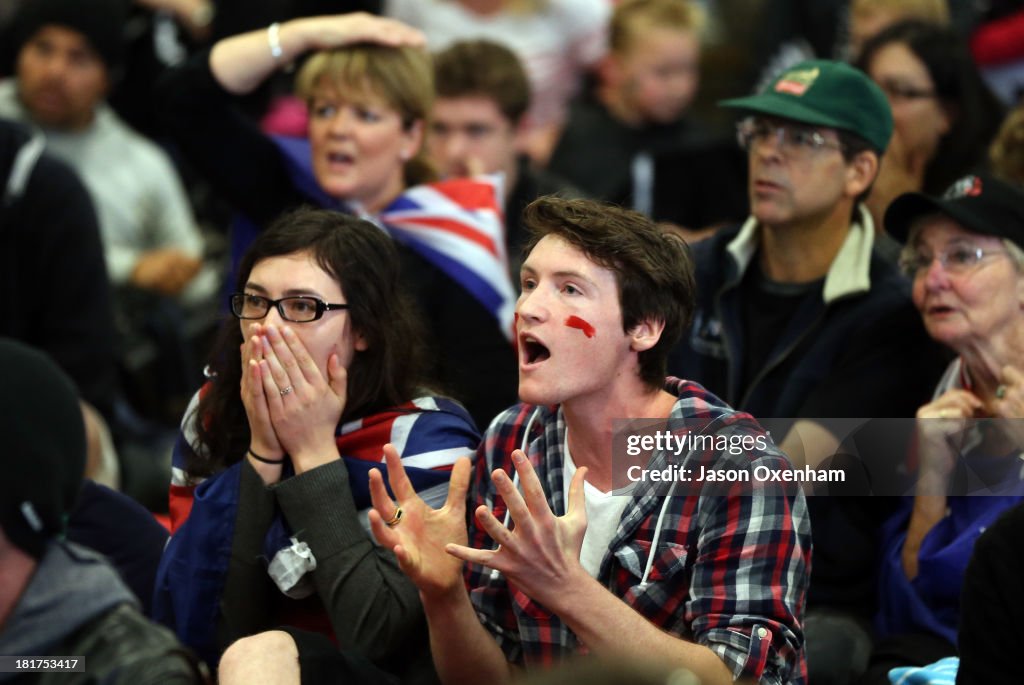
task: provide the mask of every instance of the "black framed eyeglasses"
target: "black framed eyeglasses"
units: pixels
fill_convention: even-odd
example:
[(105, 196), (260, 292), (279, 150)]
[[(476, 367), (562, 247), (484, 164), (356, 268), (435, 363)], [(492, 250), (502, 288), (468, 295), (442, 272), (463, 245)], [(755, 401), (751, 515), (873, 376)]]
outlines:
[(271, 307), (276, 307), (283, 320), (298, 323), (312, 322), (321, 319), (326, 311), (349, 309), (349, 304), (336, 304), (326, 303), (317, 298), (309, 296), (295, 296), (282, 298), (275, 300), (262, 296), (248, 293), (235, 293), (230, 296), (229, 301), (232, 314), (238, 319), (262, 319), (267, 315)]

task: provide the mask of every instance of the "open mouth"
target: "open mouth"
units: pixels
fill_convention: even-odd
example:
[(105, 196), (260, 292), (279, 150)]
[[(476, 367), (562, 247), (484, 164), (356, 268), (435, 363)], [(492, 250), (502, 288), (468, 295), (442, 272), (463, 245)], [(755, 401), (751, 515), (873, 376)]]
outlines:
[(928, 314), (933, 315), (940, 316), (950, 314), (955, 311), (952, 307), (941, 305), (936, 306), (928, 307)]
[(328, 162), (331, 164), (350, 164), (354, 163), (354, 157), (346, 153), (335, 152), (335, 153), (328, 153)]
[(520, 342), (520, 348), (525, 365), (533, 365), (547, 360), (550, 356), (550, 352), (548, 348), (534, 338), (524, 336)]

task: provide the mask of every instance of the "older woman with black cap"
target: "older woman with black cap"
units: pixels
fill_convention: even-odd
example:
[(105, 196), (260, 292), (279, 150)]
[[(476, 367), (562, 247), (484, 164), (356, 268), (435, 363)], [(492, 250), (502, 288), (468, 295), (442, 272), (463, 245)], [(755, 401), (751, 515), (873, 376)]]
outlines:
[[(916, 456), (920, 466), (915, 498), (888, 524), (881, 576), (882, 587), (879, 626), (896, 658), (926, 663), (946, 654), (954, 655), (961, 580), (975, 540), (1001, 513), (1023, 498), (1024, 479), (1019, 458), (1024, 439), (1017, 420), (1024, 416), (1024, 193), (989, 176), (967, 176), (954, 183), (940, 199), (916, 193), (899, 196), (886, 212), (886, 228), (896, 237), (907, 241), (900, 263), (913, 282), (913, 298), (931, 337), (958, 353), (937, 386), (932, 400), (918, 409)], [(952, 482), (956, 493), (995, 495), (986, 497), (947, 497)]]

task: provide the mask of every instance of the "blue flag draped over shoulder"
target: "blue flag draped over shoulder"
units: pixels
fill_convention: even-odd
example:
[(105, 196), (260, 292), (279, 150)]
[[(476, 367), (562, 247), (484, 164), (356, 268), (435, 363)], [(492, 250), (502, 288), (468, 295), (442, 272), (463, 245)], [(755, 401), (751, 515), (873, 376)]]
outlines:
[[(408, 247), (449, 276), (483, 305), (492, 315), (507, 338), (511, 339), (516, 295), (509, 275), (505, 246), (500, 177), (482, 176), (446, 180), (408, 188), (378, 215), (361, 216), (385, 229), (395, 239)], [(311, 203), (320, 207), (353, 213), (351, 208), (323, 191), (312, 172), (309, 141), (305, 139), (271, 136), (281, 152), (293, 184)], [(260, 227), (242, 216), (233, 223), (231, 242), (232, 274), (236, 273), (241, 257), (260, 231)]]

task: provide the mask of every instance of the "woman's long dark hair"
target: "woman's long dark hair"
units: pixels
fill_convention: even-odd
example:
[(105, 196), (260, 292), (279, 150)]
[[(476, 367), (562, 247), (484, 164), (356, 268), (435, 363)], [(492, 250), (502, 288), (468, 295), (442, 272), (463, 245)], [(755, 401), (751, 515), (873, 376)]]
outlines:
[[(420, 323), (399, 283), (399, 256), (391, 237), (371, 223), (335, 211), (301, 208), (281, 216), (255, 240), (239, 264), (235, 291), (243, 291), (254, 265), (268, 258), (308, 252), (323, 270), (336, 279), (347, 301), (352, 331), (363, 336), (367, 344), (365, 351), (357, 351), (348, 368), (347, 399), (342, 422), (411, 400), (421, 385)], [(198, 437), (197, 456), (185, 466), (190, 478), (213, 474), (241, 459), (249, 445), (250, 435), (247, 417), (240, 396), (242, 335), (238, 320), (231, 316), (223, 325), (213, 350), (209, 368), (216, 374), (209, 389), (199, 402), (197, 428)]]
[(941, 138), (934, 158), (928, 162), (925, 173), (923, 193), (939, 195), (956, 179), (984, 164), (988, 147), (998, 130), (1004, 115), (1004, 107), (982, 79), (963, 38), (949, 28), (919, 20), (904, 20), (888, 27), (867, 41), (856, 64), (866, 73), (876, 54), (884, 47), (892, 43), (903, 43), (927, 67), (940, 103), (951, 113), (951, 130)]

